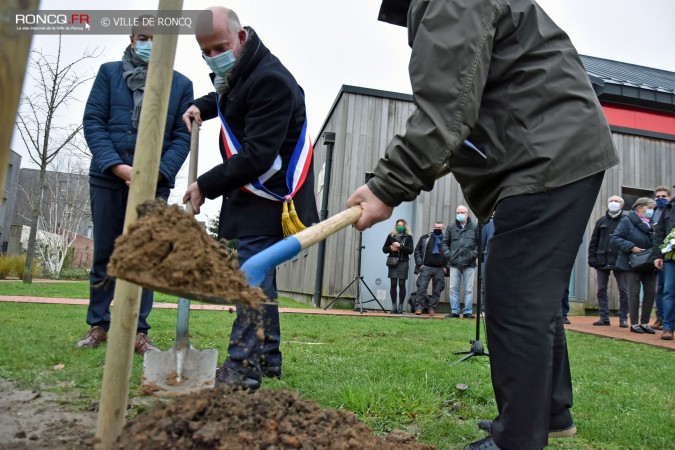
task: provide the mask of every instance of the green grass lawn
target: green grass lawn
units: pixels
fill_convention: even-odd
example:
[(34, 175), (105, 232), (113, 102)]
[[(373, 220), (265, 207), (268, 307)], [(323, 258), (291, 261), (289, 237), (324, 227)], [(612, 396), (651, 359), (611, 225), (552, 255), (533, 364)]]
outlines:
[[(39, 297), (62, 298), (85, 299), (89, 299), (89, 281), (70, 281), (48, 282), (34, 282), (30, 284), (25, 284), (21, 281), (13, 280), (0, 280), (0, 295), (11, 296), (26, 296)], [(311, 306), (296, 302), (290, 299), (281, 297), (279, 300), (280, 307), (305, 308), (311, 308)], [(177, 303), (177, 297), (161, 293), (155, 292), (154, 296), (154, 300), (158, 302), (173, 303)], [(195, 301), (194, 303), (199, 304), (204, 302)]]
[[(282, 318), (284, 376), (282, 380), (265, 381), (265, 387), (290, 389), (327, 407), (344, 408), (354, 412), (378, 434), (397, 428), (407, 430), (440, 449), (454, 449), (483, 436), (476, 426), (478, 419), (495, 417), (496, 407), (491, 389), (488, 357), (479, 357), (453, 366), (458, 357), (452, 352), (467, 350), (475, 329), (472, 321), (284, 314)], [(574, 417), (580, 432), (576, 438), (551, 440), (550, 449), (673, 449), (675, 440), (675, 354), (664, 349), (568, 332), (575, 398)], [(75, 407), (88, 408), (99, 399), (106, 346), (93, 350), (77, 350), (74, 345), (86, 331), (84, 306), (0, 303), (0, 377), (19, 383), (22, 387), (64, 393)], [(222, 364), (234, 315), (224, 311), (192, 311), (191, 316), (191, 341), (197, 349), (217, 348)], [(172, 346), (175, 330), (175, 310), (156, 309), (150, 317), (153, 341), (164, 351)], [(134, 356), (130, 395), (137, 396), (142, 367), (141, 357)], [(20, 295), (6, 293), (6, 283), (0, 283), (0, 295)], [(469, 386), (465, 391), (454, 387), (460, 383)], [(138, 414), (138, 407), (129, 413)], [(54, 368), (63, 363), (64, 369)]]

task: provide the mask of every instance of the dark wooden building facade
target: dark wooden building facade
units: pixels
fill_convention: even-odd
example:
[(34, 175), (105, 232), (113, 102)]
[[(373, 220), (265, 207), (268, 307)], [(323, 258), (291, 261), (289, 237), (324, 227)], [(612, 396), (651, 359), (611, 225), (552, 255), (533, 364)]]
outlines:
[[(621, 164), (608, 171), (587, 228), (586, 236), (578, 255), (570, 286), (573, 314), (597, 307), (595, 271), (587, 266), (587, 243), (595, 223), (606, 211), (607, 198), (612, 195), (623, 195), (627, 209), (638, 196), (653, 196), (653, 188), (659, 185), (672, 186), (675, 179), (675, 73), (591, 57), (581, 57), (609, 122)], [(381, 250), (387, 231), (392, 229), (395, 218), (404, 217), (411, 225), (415, 242), (421, 235), (430, 231), (435, 221), (441, 219), (446, 225), (454, 216), (455, 207), (464, 202), (460, 188), (451, 174), (437, 182), (432, 191), (423, 193), (414, 201), (397, 208), (390, 222), (360, 235), (352, 227), (337, 233), (326, 240), (322, 282), (316, 284), (318, 250), (316, 246), (305, 251), (297, 258), (281, 265), (278, 270), (279, 293), (307, 303), (320, 295), (324, 305), (345, 289), (341, 297), (352, 301), (360, 294), (361, 300), (370, 300), (372, 291), (377, 300), (364, 305), (367, 309), (389, 308), (388, 282), (386, 278), (385, 255)], [(345, 208), (348, 195), (364, 182), (366, 174), (372, 171), (391, 138), (405, 129), (405, 123), (415, 108), (410, 95), (343, 85), (315, 141), (315, 173), (317, 181), (317, 205), (332, 215)], [(324, 143), (324, 133), (335, 133), (329, 186), (324, 186), (327, 147)], [(613, 281), (609, 292), (612, 309), (618, 306), (618, 294)], [(447, 309), (448, 297), (447, 288), (441, 298), (441, 309)], [(411, 266), (407, 292), (414, 290), (414, 278)], [(323, 189), (329, 188), (327, 205), (321, 205)], [(368, 288), (354, 278), (363, 275)]]

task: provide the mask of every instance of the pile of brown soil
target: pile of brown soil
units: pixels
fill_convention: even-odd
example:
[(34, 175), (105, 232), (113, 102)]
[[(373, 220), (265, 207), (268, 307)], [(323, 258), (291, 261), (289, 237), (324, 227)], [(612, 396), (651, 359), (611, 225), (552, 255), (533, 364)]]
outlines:
[(115, 239), (115, 249), (108, 265), (108, 274), (154, 290), (194, 300), (200, 300), (211, 303), (241, 303), (251, 307), (267, 300), (262, 290), (248, 285), (243, 274), (239, 269), (236, 257), (228, 249), (225, 240), (218, 242), (208, 235), (201, 224), (177, 206), (167, 206), (165, 202), (158, 200), (138, 206), (139, 219), (130, 226), (128, 232)]
[(152, 409), (141, 414), (125, 425), (115, 448), (129, 450), (172, 450), (205, 448), (222, 450), (267, 449), (326, 449), (341, 450), (354, 449), (429, 450), (435, 447), (415, 442), (412, 435), (398, 430), (382, 438), (378, 437), (352, 413), (344, 410), (324, 409), (314, 402), (302, 398), (296, 393), (284, 390), (262, 389), (256, 392), (234, 391), (224, 387), (207, 389), (191, 396), (180, 397), (167, 404), (157, 402)]

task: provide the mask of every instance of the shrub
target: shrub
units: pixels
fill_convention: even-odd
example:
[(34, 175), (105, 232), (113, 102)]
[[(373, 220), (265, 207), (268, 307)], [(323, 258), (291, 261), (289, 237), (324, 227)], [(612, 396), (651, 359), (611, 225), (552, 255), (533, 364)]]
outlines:
[[(19, 255), (12, 257), (12, 262), (13, 268), (15, 273), (19, 279), (23, 279), (24, 273), (25, 273), (26, 255)], [(39, 267), (38, 260), (34, 258), (32, 271), (34, 278), (39, 271)]]
[(60, 273), (60, 279), (75, 280), (89, 280), (89, 273), (90, 275), (89, 269), (80, 268), (78, 269), (62, 269)]
[(13, 266), (12, 257), (9, 257), (4, 255), (0, 255), (0, 279), (5, 279), (9, 274), (12, 270)]

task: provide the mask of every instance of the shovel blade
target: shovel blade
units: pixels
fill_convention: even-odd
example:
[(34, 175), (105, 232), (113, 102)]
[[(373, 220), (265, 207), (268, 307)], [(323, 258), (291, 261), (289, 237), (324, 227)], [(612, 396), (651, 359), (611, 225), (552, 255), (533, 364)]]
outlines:
[(189, 346), (185, 351), (182, 377), (178, 378), (176, 357), (178, 352), (175, 347), (165, 352), (147, 352), (144, 356), (143, 377), (140, 391), (147, 395), (160, 397), (184, 395), (214, 386), (217, 365), (218, 353), (216, 349), (204, 350), (196, 350)]

